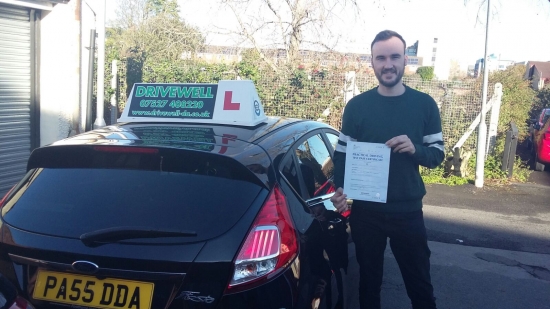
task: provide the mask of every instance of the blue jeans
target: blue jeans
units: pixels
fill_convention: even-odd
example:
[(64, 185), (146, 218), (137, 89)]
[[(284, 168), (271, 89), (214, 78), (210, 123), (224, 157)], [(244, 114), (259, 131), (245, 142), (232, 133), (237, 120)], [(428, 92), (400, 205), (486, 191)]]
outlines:
[(350, 217), (350, 225), (352, 237), (356, 250), (356, 257), (360, 267), (360, 273), (359, 296), (361, 309), (380, 309), (380, 295), (383, 273), (384, 254), (388, 236), (390, 240), (390, 246), (399, 266), (407, 292), (414, 309), (423, 309), (436, 308), (430, 274), (430, 251), (427, 244), (427, 239), (422, 210), (404, 213), (388, 213), (368, 211), (359, 207), (353, 207)]

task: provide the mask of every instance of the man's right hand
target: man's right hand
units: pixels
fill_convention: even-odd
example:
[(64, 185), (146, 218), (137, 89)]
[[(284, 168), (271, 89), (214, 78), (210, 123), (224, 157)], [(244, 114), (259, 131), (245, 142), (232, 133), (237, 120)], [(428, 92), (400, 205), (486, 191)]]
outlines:
[(349, 207), (347, 203), (347, 195), (343, 193), (343, 188), (339, 187), (334, 194), (330, 199), (334, 206), (338, 211), (340, 213), (341, 213), (349, 209)]

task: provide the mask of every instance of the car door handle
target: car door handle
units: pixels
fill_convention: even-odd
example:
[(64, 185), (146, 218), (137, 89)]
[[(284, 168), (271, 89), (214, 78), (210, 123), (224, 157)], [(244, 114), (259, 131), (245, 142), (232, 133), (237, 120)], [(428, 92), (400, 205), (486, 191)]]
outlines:
[(321, 203), (323, 203), (323, 198), (313, 198), (315, 199), (311, 199), (306, 202), (308, 207), (312, 207), (317, 205)]

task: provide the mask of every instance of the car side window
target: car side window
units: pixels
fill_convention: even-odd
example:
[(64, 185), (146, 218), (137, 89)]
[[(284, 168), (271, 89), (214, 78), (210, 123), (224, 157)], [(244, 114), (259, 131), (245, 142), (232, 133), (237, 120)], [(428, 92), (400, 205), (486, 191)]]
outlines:
[(307, 195), (302, 197), (306, 199), (319, 196), (334, 192), (334, 188), (329, 180), (332, 180), (334, 166), (332, 160), (329, 150), (323, 140), (322, 135), (318, 134), (309, 138), (296, 148), (296, 154), (299, 164), (299, 168), (303, 178), (305, 187), (305, 191)]
[(541, 132), (547, 132), (547, 131), (550, 127), (550, 115), (548, 115), (544, 123), (544, 125), (541, 130)]
[(337, 144), (338, 142), (339, 136), (335, 134), (326, 132), (326, 135), (330, 142), (333, 150), (336, 149)]
[(292, 156), (290, 156), (283, 165), (281, 171), (284, 176), (293, 189), (299, 194), (302, 195), (301, 190), (299, 178), (296, 166)]
[(550, 116), (550, 109), (543, 109), (541, 112), (539, 117), (538, 118), (538, 122), (541, 127), (546, 123), (546, 121)]

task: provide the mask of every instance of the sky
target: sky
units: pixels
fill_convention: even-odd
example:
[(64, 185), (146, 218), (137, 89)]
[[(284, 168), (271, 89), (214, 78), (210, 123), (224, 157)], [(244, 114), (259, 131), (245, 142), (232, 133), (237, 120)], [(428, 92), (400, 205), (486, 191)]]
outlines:
[[(473, 65), (477, 59), (483, 58), (485, 48), (486, 26), (486, 5), (480, 7), (481, 0), (471, 0), (465, 5), (463, 0), (360, 0), (360, 13), (356, 14), (346, 9), (338, 10), (332, 26), (332, 32), (338, 35), (339, 39), (335, 47), (339, 52), (370, 53), (370, 44), (377, 32), (387, 29), (396, 31), (402, 35), (409, 46), (421, 38), (438, 38), (441, 46), (445, 44), (448, 58), (457, 60), (462, 66)], [(546, 0), (491, 0), (491, 16), (489, 24), (488, 54), (494, 54), (502, 60), (525, 61), (550, 61), (550, 3)], [(232, 46), (237, 40), (228, 36), (214, 33), (213, 29), (234, 27), (236, 21), (231, 12), (218, 6), (219, 0), (178, 0), (180, 7), (180, 14), (185, 21), (201, 29), (207, 35), (207, 44)], [(107, 21), (116, 18), (115, 10), (118, 0), (107, 0)], [(475, 22), (478, 15), (482, 22)]]

